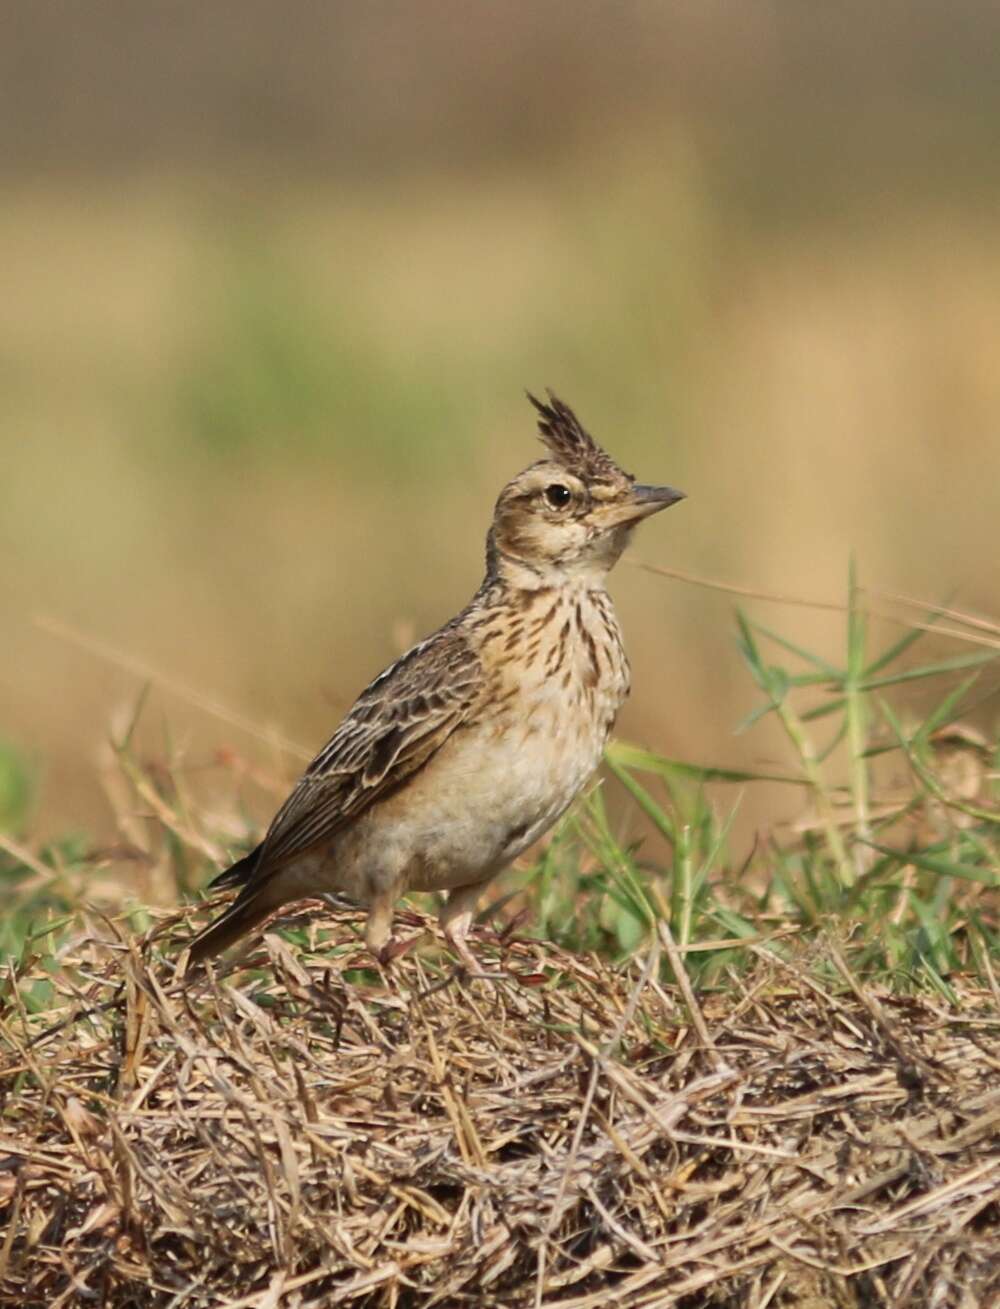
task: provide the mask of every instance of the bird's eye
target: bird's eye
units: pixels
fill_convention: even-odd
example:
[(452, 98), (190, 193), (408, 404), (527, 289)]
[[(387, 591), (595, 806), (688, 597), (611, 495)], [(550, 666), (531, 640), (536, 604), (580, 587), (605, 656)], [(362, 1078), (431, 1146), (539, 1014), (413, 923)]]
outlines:
[(545, 497), (550, 506), (554, 508), (563, 508), (567, 506), (572, 498), (569, 488), (563, 484), (553, 483), (545, 488)]

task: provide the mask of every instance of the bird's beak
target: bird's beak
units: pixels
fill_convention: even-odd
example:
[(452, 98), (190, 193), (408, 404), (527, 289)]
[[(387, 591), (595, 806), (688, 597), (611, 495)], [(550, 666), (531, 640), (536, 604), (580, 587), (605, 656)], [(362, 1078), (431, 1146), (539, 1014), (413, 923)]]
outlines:
[(637, 484), (632, 487), (632, 501), (637, 517), (645, 517), (667, 508), (685, 498), (685, 493), (669, 486), (660, 486)]
[(609, 530), (622, 526), (631, 526), (685, 498), (684, 493), (669, 486), (656, 486), (633, 483), (621, 497), (596, 508), (594, 516), (601, 530)]
[(684, 493), (671, 487), (634, 484), (629, 491), (627, 498), (608, 508), (604, 517), (604, 526), (608, 528), (625, 524), (634, 524), (672, 505), (685, 498)]

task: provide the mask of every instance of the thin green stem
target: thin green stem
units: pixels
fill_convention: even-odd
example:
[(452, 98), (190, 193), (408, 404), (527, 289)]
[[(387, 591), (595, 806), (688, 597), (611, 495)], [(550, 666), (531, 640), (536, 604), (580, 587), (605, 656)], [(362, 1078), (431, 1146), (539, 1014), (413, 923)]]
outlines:
[(849, 582), (847, 675), (844, 682), (846, 726), (849, 756), (850, 788), (855, 812), (857, 841), (854, 848), (854, 870), (857, 876), (863, 876), (871, 864), (872, 852), (867, 844), (871, 839), (870, 808), (870, 780), (866, 754), (868, 717), (865, 695), (860, 686), (865, 674), (866, 618), (862, 608), (854, 563), (852, 559)]
[(854, 881), (854, 869), (848, 856), (845, 844), (837, 823), (827, 787), (809, 737), (800, 718), (789, 705), (786, 698), (774, 704), (778, 718), (799, 756), (804, 772), (814, 794), (821, 823), (830, 853), (836, 866), (838, 877), (843, 888), (851, 887)]

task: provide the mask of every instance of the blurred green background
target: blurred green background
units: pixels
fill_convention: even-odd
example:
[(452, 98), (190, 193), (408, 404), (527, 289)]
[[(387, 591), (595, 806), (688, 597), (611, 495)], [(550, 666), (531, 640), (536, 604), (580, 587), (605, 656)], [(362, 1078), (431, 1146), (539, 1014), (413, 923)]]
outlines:
[[(310, 749), (319, 745), (362, 685), (408, 642), (450, 616), (477, 586), (491, 505), (501, 483), (538, 453), (523, 389), (555, 388), (631, 471), (685, 488), (690, 500), (638, 536), (634, 556), (741, 585), (840, 601), (852, 548), (869, 584), (996, 613), (1000, 392), (1000, 9), (991, 4), (449, 3), (92, 3), (5, 4), (0, 60), (0, 459), (0, 734), (3, 801), (19, 831), (114, 833), (100, 746), (137, 699), (140, 676), (39, 626), (39, 615), (60, 621)], [(613, 579), (636, 676), (620, 734), (671, 755), (732, 764), (765, 762), (779, 747), (766, 728), (734, 740), (733, 727), (754, 700), (733, 648), (731, 598), (622, 567)], [(235, 770), (248, 811), (262, 820), (299, 763), (186, 700), (157, 689), (142, 713), (146, 747), (179, 761), (193, 793), (230, 803)], [(842, 643), (839, 615), (761, 605), (751, 608), (820, 649)], [(780, 815), (771, 797), (747, 821)], [(26, 819), (25, 768), (36, 790)]]

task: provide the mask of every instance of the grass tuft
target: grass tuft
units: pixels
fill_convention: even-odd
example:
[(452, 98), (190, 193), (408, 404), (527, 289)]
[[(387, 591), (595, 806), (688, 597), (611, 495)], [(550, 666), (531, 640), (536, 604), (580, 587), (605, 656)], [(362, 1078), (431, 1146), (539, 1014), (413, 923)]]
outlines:
[[(1000, 1252), (1000, 1159), (992, 1149), (1000, 1103), (995, 1083), (996, 994), (959, 979), (946, 999), (861, 988), (839, 949), (757, 943), (752, 965), (715, 994), (697, 994), (667, 923), (623, 966), (513, 933), (481, 937), (477, 946), (500, 983), (467, 983), (436, 950), (410, 952), (383, 974), (367, 959), (354, 914), (317, 906), (285, 926), (295, 946), (270, 933), (241, 960), (185, 984), (176, 971), (177, 949), (191, 932), (190, 914), (159, 914), (142, 937), (126, 922), (89, 922), (87, 935), (60, 950), (49, 977), (15, 966), (0, 990), (0, 1208), (7, 1220), (0, 1252), (0, 1304), (125, 1305), (426, 1307), (472, 1303), (501, 1307), (693, 1304), (761, 1305), (780, 1286), (784, 1305), (932, 1304), (948, 1309), (991, 1302)], [(404, 910), (402, 929), (433, 938), (433, 921)], [(672, 959), (679, 985), (659, 982), (661, 955)]]

